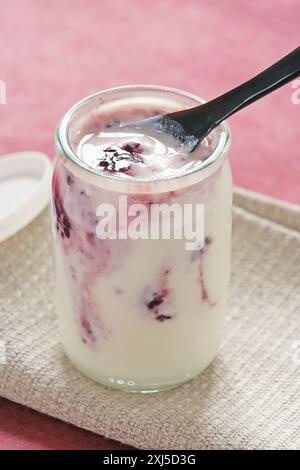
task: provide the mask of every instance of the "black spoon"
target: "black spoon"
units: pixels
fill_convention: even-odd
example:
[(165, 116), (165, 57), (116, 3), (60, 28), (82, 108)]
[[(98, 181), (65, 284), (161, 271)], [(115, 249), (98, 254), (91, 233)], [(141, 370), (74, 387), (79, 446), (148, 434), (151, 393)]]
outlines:
[(240, 110), (271, 92), (282, 86), (300, 75), (300, 47), (299, 47), (270, 67), (258, 75), (241, 85), (209, 102), (196, 107), (185, 110), (157, 116), (127, 124), (123, 127), (133, 127), (136, 129), (145, 129), (152, 130), (171, 135), (187, 146), (188, 151), (193, 151), (205, 136), (225, 119)]

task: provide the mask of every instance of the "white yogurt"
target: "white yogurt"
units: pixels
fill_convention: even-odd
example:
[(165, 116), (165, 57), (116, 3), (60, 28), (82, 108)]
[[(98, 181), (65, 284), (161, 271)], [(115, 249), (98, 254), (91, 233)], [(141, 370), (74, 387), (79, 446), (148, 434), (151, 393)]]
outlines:
[[(159, 136), (131, 135), (106, 128), (111, 119), (129, 116), (138, 118), (156, 109), (172, 111), (180, 106), (175, 99), (173, 108), (159, 96), (151, 102), (141, 99), (140, 106), (127, 104), (111, 114), (89, 116), (76, 136), (74, 148), (80, 160), (90, 167), (90, 172), (60, 155), (57, 162), (53, 182), (53, 208), (56, 281), (56, 299), (61, 329), (61, 341), (70, 360), (85, 374), (98, 382), (125, 390), (150, 392), (173, 387), (191, 378), (205, 369), (216, 355), (221, 337), (230, 269), (231, 214), (232, 186), (229, 162), (219, 158), (205, 177), (200, 169), (189, 178), (185, 175), (211, 155), (214, 136), (205, 141), (194, 153), (187, 155), (170, 139)], [(143, 203), (149, 212), (153, 204), (204, 204), (204, 224), (205, 242), (201, 250), (187, 251), (185, 239), (153, 240), (112, 239), (100, 240), (96, 233), (97, 219), (96, 212), (99, 204), (105, 203), (117, 208), (120, 194), (128, 196), (128, 205)], [(129, 165), (125, 154), (121, 159), (121, 171), (115, 163), (111, 165), (110, 153), (106, 149), (116, 149), (121, 153), (129, 143)], [(125, 190), (120, 193), (113, 185), (119, 179), (119, 189), (125, 181), (134, 184), (136, 178), (145, 179), (145, 184), (136, 183), (135, 189)], [(171, 178), (172, 189), (161, 190), (166, 178)]]

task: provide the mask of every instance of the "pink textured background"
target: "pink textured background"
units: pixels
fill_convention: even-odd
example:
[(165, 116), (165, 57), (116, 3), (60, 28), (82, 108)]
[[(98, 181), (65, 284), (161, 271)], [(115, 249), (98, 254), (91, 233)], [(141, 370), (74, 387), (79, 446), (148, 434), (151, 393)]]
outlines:
[[(249, 78), (300, 44), (300, 0), (294, 0), (110, 0), (11, 0), (1, 4), (0, 23), (0, 80), (5, 81), (7, 89), (7, 105), (0, 105), (0, 154), (27, 149), (41, 150), (53, 157), (53, 131), (58, 120), (68, 107), (82, 97), (107, 87), (133, 83), (150, 83), (178, 87), (210, 99)], [(233, 137), (231, 157), (235, 184), (300, 204), (299, 105), (292, 104), (293, 89), (290, 84), (230, 119)], [(0, 399), (0, 449), (121, 449), (126, 447)]]

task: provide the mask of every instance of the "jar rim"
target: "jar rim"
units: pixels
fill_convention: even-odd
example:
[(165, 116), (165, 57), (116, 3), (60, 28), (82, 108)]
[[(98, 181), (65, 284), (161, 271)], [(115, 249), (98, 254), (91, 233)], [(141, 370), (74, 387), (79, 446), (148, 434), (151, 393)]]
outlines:
[(218, 127), (220, 130), (219, 137), (216, 145), (209, 157), (204, 160), (196, 167), (175, 175), (159, 176), (154, 180), (153, 177), (146, 178), (136, 177), (129, 180), (120, 178), (116, 175), (96, 172), (80, 158), (76, 154), (71, 147), (68, 136), (68, 126), (75, 113), (83, 106), (87, 104), (96, 98), (112, 93), (126, 91), (151, 91), (155, 91), (169, 93), (184, 97), (189, 98), (199, 104), (203, 104), (207, 101), (193, 94), (176, 88), (157, 85), (149, 85), (140, 84), (136, 85), (128, 85), (109, 88), (92, 94), (80, 100), (70, 107), (64, 115), (57, 126), (55, 136), (56, 145), (69, 160), (94, 176), (104, 178), (108, 180), (118, 181), (119, 183), (134, 184), (161, 183), (179, 179), (190, 175), (197, 174), (206, 169), (219, 160), (222, 156), (226, 155), (231, 143), (231, 137), (230, 128), (225, 120)]

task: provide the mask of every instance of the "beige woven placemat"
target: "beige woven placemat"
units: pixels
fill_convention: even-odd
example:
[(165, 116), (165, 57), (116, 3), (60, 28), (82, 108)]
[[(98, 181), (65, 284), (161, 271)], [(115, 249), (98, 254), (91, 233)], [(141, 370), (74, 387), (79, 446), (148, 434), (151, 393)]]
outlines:
[(225, 335), (219, 355), (210, 367), (198, 378), (176, 390), (150, 396), (131, 395), (107, 389), (88, 380), (73, 368), (63, 354), (58, 342), (52, 290), (51, 241), (48, 212), (44, 213), (27, 228), (0, 246), (0, 339), (2, 346), (2, 363), (4, 358), (4, 342), (6, 347), (6, 365), (0, 365), (0, 395), (48, 414), (103, 435), (140, 448), (157, 449), (300, 449), (300, 208), (279, 203), (242, 190), (235, 190), (233, 260), (231, 295), (226, 320)]

